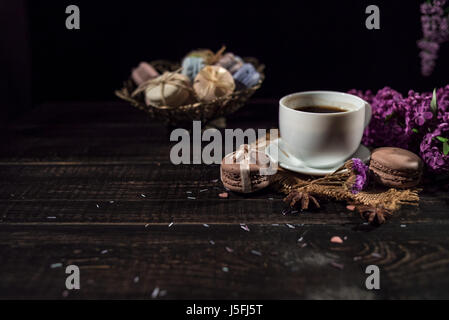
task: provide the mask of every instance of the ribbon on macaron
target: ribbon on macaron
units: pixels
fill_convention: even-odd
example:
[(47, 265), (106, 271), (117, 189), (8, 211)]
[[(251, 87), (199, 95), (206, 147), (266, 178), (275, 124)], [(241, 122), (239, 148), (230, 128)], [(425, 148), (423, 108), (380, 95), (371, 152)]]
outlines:
[(251, 192), (252, 189), (250, 175), (250, 162), (254, 159), (252, 159), (249, 145), (243, 143), (239, 148), (234, 154), (234, 158), (235, 162), (240, 164), (240, 169), (241, 183), (244, 194), (245, 193)]
[(227, 47), (223, 45), (220, 50), (219, 50), (215, 53), (209, 49), (201, 49), (195, 50), (189, 53), (187, 56), (198, 57), (199, 57), (203, 58), (206, 63), (206, 64), (210, 65), (214, 64), (221, 58), (223, 54)]
[(201, 96), (208, 96), (211, 92), (215, 95), (214, 91), (218, 89), (226, 94), (225, 95), (231, 94), (235, 88), (235, 84), (233, 80), (229, 81), (229, 73), (226, 69), (219, 67), (205, 67), (197, 74), (207, 80), (206, 85), (201, 88)]
[(261, 166), (266, 166), (269, 164), (261, 162), (259, 154), (261, 151), (261, 147), (258, 145), (254, 145), (242, 144), (235, 152), (228, 154), (225, 158), (225, 163), (232, 163), (239, 164), (242, 192), (245, 193), (249, 193), (253, 191), (250, 174), (250, 165), (255, 164)]
[(160, 76), (154, 79), (151, 79), (139, 85), (137, 89), (133, 92), (131, 96), (134, 97), (140, 93), (146, 90), (151, 87), (155, 87), (160, 86), (161, 90), (161, 99), (163, 103), (164, 108), (169, 107), (166, 101), (165, 96), (165, 86), (168, 84), (175, 86), (180, 87), (192, 93), (194, 92), (189, 84), (185, 83), (184, 79), (180, 79), (181, 74), (179, 73), (182, 69), (182, 67), (172, 72), (165, 72)]

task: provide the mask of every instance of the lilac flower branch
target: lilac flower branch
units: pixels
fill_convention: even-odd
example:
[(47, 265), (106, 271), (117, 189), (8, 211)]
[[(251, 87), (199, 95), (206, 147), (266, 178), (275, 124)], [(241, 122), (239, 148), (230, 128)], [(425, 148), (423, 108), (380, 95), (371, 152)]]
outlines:
[(419, 55), (421, 59), (421, 72), (423, 76), (430, 76), (434, 70), (440, 47), (443, 43), (449, 41), (449, 18), (446, 11), (449, 8), (443, 9), (447, 1), (445, 0), (434, 0), (432, 1), (428, 1), (422, 4), (420, 8), (422, 14), (421, 19), (423, 38), (417, 42), (417, 46), (421, 51)]
[(428, 92), (420, 93), (410, 90), (407, 97), (388, 87), (380, 90), (375, 95), (370, 91), (351, 90), (350, 93), (357, 95), (371, 104), (373, 113), (371, 123), (365, 130), (362, 142), (368, 146), (376, 147), (389, 146), (405, 148), (420, 155), (430, 172), (439, 173), (449, 173), (449, 84), (443, 88), (437, 89), (432, 93)]

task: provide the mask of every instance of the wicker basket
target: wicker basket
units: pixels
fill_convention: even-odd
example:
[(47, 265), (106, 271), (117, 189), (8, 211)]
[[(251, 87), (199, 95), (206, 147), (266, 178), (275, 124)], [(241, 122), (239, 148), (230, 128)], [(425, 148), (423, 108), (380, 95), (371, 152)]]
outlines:
[[(263, 72), (265, 66), (261, 64), (254, 58), (245, 58), (244, 61), (252, 63), (261, 75), (261, 78), (256, 86), (242, 90), (233, 92), (231, 95), (219, 98), (210, 102), (198, 102), (173, 108), (168, 106), (160, 107), (147, 106), (144, 101), (144, 97), (143, 92), (135, 97), (130, 96), (136, 88), (135, 84), (130, 78), (125, 82), (123, 88), (114, 92), (118, 97), (128, 102), (133, 106), (146, 112), (150, 118), (164, 123), (169, 126), (179, 126), (184, 124), (191, 126), (192, 120), (198, 120), (205, 124), (216, 119), (232, 114), (244, 105), (249, 98), (260, 88), (265, 76)], [(174, 71), (179, 68), (179, 64), (169, 62), (162, 60), (152, 61), (151, 64), (158, 72), (162, 73), (166, 71)]]

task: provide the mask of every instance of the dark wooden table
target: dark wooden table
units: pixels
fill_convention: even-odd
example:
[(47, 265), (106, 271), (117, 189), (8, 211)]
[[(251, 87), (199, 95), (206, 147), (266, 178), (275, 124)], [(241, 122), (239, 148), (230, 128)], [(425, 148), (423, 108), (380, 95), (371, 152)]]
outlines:
[[(404, 208), (381, 228), (372, 228), (342, 204), (324, 203), (321, 211), (282, 216), (282, 196), (270, 190), (248, 197), (233, 194), (227, 199), (219, 199), (218, 194), (224, 190), (219, 180), (219, 167), (215, 165), (172, 165), (169, 158), (170, 144), (168, 131), (159, 124), (152, 123), (139, 111), (120, 103), (44, 104), (0, 131), (0, 298), (150, 298), (155, 288), (160, 288), (158, 299), (237, 298), (278, 299), (323, 299), (449, 298), (449, 198), (447, 190), (436, 188), (423, 192), (419, 208)], [(228, 121), (230, 127), (268, 128), (277, 124), (276, 103), (256, 101), (240, 111)], [(65, 267), (72, 264), (79, 266), (81, 274), (81, 289), (69, 291), (65, 289)], [(379, 266), (381, 289), (370, 291), (365, 288), (365, 268), (372, 264)], [(343, 244), (330, 243), (331, 236), (347, 237)], [(249, 232), (242, 229), (240, 223), (248, 224)]]

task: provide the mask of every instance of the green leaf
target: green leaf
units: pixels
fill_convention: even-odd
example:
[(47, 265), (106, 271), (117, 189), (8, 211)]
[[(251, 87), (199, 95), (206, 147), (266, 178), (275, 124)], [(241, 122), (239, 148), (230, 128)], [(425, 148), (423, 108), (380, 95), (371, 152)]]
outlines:
[(393, 111), (392, 113), (386, 116), (384, 122), (384, 123), (388, 123), (395, 115), (395, 114)]
[(443, 152), (445, 156), (449, 154), (449, 144), (446, 142), (444, 142), (443, 145)]
[(439, 136), (435, 137), (441, 142), (446, 143), (449, 141), (449, 139), (444, 137)]
[(413, 127), (412, 132), (417, 133), (419, 133), (419, 130), (415, 128), (414, 129)]
[(438, 108), (437, 101), (436, 89), (434, 89), (433, 92), (433, 94), (430, 106), (433, 113), (436, 115), (437, 113)]

